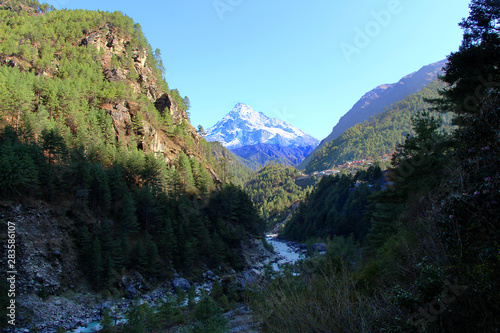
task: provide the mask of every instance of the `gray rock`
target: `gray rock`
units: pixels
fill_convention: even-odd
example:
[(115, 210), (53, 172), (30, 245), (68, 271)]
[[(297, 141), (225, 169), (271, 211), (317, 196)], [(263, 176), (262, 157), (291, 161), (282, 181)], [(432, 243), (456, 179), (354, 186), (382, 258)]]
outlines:
[(246, 281), (246, 282), (251, 284), (257, 282), (261, 276), (261, 272), (259, 270), (255, 269), (251, 269), (243, 272), (243, 277)]
[(128, 298), (132, 299), (136, 297), (138, 293), (137, 289), (132, 285), (130, 284), (126, 286), (126, 290)]
[(185, 290), (183, 291), (188, 291), (190, 288), (190, 283), (184, 278), (175, 278), (172, 283), (173, 283), (174, 290), (179, 288)]
[(327, 250), (327, 245), (324, 243), (316, 243), (312, 246), (312, 250), (315, 252), (326, 252)]

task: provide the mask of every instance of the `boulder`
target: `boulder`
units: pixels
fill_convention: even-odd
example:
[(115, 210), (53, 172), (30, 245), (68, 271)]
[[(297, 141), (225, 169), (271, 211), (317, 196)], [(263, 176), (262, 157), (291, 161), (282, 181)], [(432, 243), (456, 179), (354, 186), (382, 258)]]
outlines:
[(313, 243), (312, 250), (315, 252), (326, 252), (327, 250), (327, 245), (324, 243), (315, 243), (314, 245)]
[(172, 283), (173, 283), (173, 288), (177, 290), (179, 288), (187, 292), (190, 288), (190, 283), (184, 278), (175, 278)]
[(133, 299), (137, 296), (138, 292), (136, 288), (131, 284), (130, 284), (126, 286), (127, 297), (130, 299)]
[(259, 281), (262, 276), (262, 274), (259, 270), (255, 269), (251, 269), (244, 271), (242, 274), (242, 279), (239, 279), (239, 283), (245, 288), (248, 284), (253, 284)]

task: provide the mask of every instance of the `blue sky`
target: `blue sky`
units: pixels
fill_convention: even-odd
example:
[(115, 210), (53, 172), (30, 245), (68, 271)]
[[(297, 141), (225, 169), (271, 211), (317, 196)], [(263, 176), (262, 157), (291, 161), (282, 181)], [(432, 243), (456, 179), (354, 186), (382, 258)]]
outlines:
[(452, 52), (457, 51), (462, 38), (462, 30), (457, 26), (463, 17), (467, 17), (469, 0), (360, 0), (356, 1), (332, 0), (159, 0), (153, 1), (97, 0), (52, 0), (47, 2), (58, 8), (121, 11), (139, 23), (153, 49), (160, 48), (166, 70), (165, 77), (171, 88), (176, 88), (191, 99), (190, 117), (193, 126), (211, 127), (232, 109), (236, 103), (243, 102), (271, 117), (280, 118), (321, 140), (329, 134), (340, 118), (368, 91), (381, 84), (397, 82), (400, 78), (417, 70), (423, 66), (443, 59)]

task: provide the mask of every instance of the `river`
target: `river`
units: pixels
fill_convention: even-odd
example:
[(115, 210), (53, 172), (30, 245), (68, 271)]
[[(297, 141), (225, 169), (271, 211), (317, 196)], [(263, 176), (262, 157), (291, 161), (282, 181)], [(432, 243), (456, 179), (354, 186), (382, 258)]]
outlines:
[(279, 271), (281, 265), (286, 264), (292, 264), (296, 262), (296, 261), (305, 257), (303, 252), (298, 248), (298, 244), (277, 238), (277, 235), (273, 234), (270, 234), (266, 236), (267, 242), (273, 246), (275, 252), (280, 259), (275, 263), (273, 263), (273, 267), (275, 271)]
[[(296, 262), (296, 261), (305, 257), (300, 248), (298, 243), (291, 242), (277, 238), (277, 235), (273, 234), (268, 234), (266, 237), (267, 242), (273, 246), (274, 250), (277, 255), (279, 259), (278, 261), (273, 263), (273, 268), (275, 271), (279, 271), (281, 266), (285, 264), (292, 264)], [(98, 331), (102, 328), (99, 322), (93, 322), (84, 327), (80, 327), (71, 331), (71, 332), (76, 333), (90, 333)]]

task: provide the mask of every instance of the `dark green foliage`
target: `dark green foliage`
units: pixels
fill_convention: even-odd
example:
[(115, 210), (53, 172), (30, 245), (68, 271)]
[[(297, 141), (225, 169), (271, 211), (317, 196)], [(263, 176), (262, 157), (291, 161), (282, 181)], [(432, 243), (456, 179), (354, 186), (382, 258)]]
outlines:
[[(142, 110), (133, 116), (133, 137), (129, 143), (137, 143), (143, 134), (143, 119), (171, 133), (173, 127), (167, 111), (163, 118), (147, 98), (146, 92), (134, 93), (129, 84), (120, 80), (111, 80), (105, 77), (103, 65), (105, 53), (93, 44), (91, 36), (102, 29), (109, 29), (120, 38), (128, 40), (123, 53), (113, 55), (111, 62), (111, 71), (122, 70), (128, 80), (138, 82), (139, 76), (134, 65), (134, 57), (145, 54), (147, 64), (154, 74), (158, 88), (166, 92), (170, 91), (163, 77), (164, 70), (159, 49), (154, 54), (142, 33), (140, 26), (120, 12), (109, 13), (80, 10), (49, 10), (47, 5), (32, 1), (7, 1), (0, 9), (0, 33), (3, 37), (0, 47), (0, 58), (7, 59), (0, 68), (0, 125), (10, 124), (16, 126), (30, 119), (37, 135), (45, 128), (57, 129), (64, 139), (66, 145), (84, 146), (91, 156), (98, 151), (96, 156), (108, 165), (112, 162), (109, 155), (116, 149), (116, 135), (110, 115), (100, 108), (105, 104), (124, 100), (138, 102)], [(17, 10), (29, 6), (32, 10)], [(45, 15), (34, 15), (41, 12)]]
[(192, 285), (189, 290), (188, 295), (188, 307), (191, 311), (192, 310), (195, 308), (196, 302), (195, 300), (196, 296), (196, 287), (193, 285)]
[[(123, 268), (134, 269), (155, 278), (165, 277), (170, 267), (194, 274), (207, 265), (211, 267), (224, 266), (241, 268), (243, 259), (240, 255), (241, 242), (251, 237), (261, 237), (263, 230), (263, 223), (247, 194), (235, 185), (226, 185), (218, 192), (203, 192), (209, 198), (200, 201), (188, 195), (185, 186), (178, 192), (166, 193), (161, 179), (167, 167), (155, 158), (146, 156), (137, 151), (117, 156), (117, 163), (107, 168), (98, 163), (91, 163), (88, 156), (80, 149), (69, 149), (62, 156), (48, 145), (46, 137), (43, 142), (36, 142), (34, 138), (22, 140), (21, 131), (7, 127), (0, 135), (0, 163), (10, 163), (19, 168), (13, 169), (6, 167), (1, 169), (0, 180), (7, 185), (1, 197), (16, 197), (23, 193), (35, 197), (47, 197), (53, 200), (66, 197), (75, 198), (71, 208), (76, 211), (88, 209), (93, 217), (92, 221), (78, 222), (75, 234), (80, 264), (94, 288), (104, 290), (114, 286)], [(184, 155), (186, 167), (200, 170), (200, 163), (191, 163), (188, 157)], [(44, 155), (42, 144), (47, 148)], [(191, 188), (196, 195), (196, 188)]]
[(457, 311), (468, 311), (466, 316), (446, 318), (446, 327), (460, 327), (464, 329), (486, 331), (499, 326), (495, 313), (500, 312), (500, 306), (497, 295), (500, 267), (499, 254), (500, 234), (498, 228), (500, 224), (499, 160), (500, 146), (499, 142), (500, 132), (499, 112), (500, 94), (499, 86), (500, 76), (499, 62), (500, 35), (498, 31), (498, 21), (500, 17), (500, 8), (497, 1), (489, 0), (473, 0), (470, 5), (471, 13), (461, 24), (465, 34), (459, 51), (454, 53), (450, 57), (443, 80), (452, 85), (442, 93), (443, 99), (437, 102), (437, 108), (445, 112), (450, 110), (456, 114), (454, 122), (458, 127), (452, 139), (454, 164), (450, 167), (451, 171), (447, 182), (440, 187), (441, 208), (435, 217), (446, 252), (449, 253), (453, 275), (475, 292), (465, 292), (465, 296), (453, 304), (453, 309)]
[[(418, 93), (408, 96), (403, 100), (390, 106), (388, 109), (373, 117), (363, 123), (359, 123), (347, 130), (337, 138), (326, 144), (323, 148), (316, 152), (314, 157), (307, 166), (306, 171), (310, 172), (330, 169), (347, 161), (360, 160), (370, 158), (377, 158), (385, 154), (392, 154), (396, 146), (403, 143), (406, 134), (413, 134), (411, 120), (415, 115), (432, 106), (425, 99), (434, 98), (438, 96), (438, 90), (445, 86), (440, 80), (434, 80)], [(450, 115), (443, 115), (448, 125), (449, 121)]]
[(209, 205), (209, 216), (212, 221), (225, 224), (227, 230), (231, 230), (231, 234), (238, 233), (237, 226), (242, 226), (246, 232), (256, 236), (261, 235), (264, 230), (264, 224), (262, 219), (257, 213), (253, 204), (248, 195), (240, 188), (234, 185), (225, 185), (216, 195), (211, 198)]
[(369, 253), (379, 247), (400, 229), (396, 222), (411, 197), (418, 197), (438, 186), (444, 173), (443, 166), (446, 160), (447, 135), (440, 132), (442, 120), (435, 117), (426, 111), (413, 118), (413, 126), (414, 136), (408, 135), (404, 145), (398, 146), (392, 160), (393, 169), (386, 171), (386, 181), (391, 182), (387, 190), (376, 193), (370, 197), (371, 205), (367, 218), (371, 223), (371, 228), (368, 238), (367, 248)]
[(163, 328), (181, 324), (186, 320), (181, 309), (173, 300), (169, 300), (163, 303), (160, 307), (158, 313), (159, 323)]
[(287, 223), (283, 232), (284, 237), (299, 241), (304, 241), (311, 238), (319, 238), (324, 239), (335, 236), (348, 236), (352, 234), (357, 240), (363, 240), (369, 228), (369, 223), (364, 219), (364, 215), (367, 210), (369, 196), (380, 188), (381, 172), (379, 168), (372, 166), (366, 171), (360, 171), (353, 177), (342, 175), (324, 177), (304, 202), (302, 202), (291, 220)]
[(204, 332), (209, 333), (221, 333), (226, 331), (226, 326), (228, 321), (223, 315), (223, 310), (212, 297), (208, 295), (204, 295), (199, 302), (195, 308), (192, 316), (194, 320), (194, 326), (192, 330), (193, 333), (200, 333)]
[(214, 167), (216, 172), (224, 183), (229, 182), (242, 186), (247, 182), (254, 173), (250, 168), (246, 167), (240, 163), (238, 158), (233, 154), (219, 142), (207, 142), (202, 139), (202, 144), (204, 145), (205, 157), (210, 164)]
[(249, 195), (266, 222), (267, 229), (269, 229), (284, 221), (290, 213), (290, 209), (293, 204), (305, 198), (306, 194), (312, 190), (312, 187), (304, 189), (295, 183), (295, 179), (299, 176), (299, 172), (294, 168), (275, 163), (270, 163), (251, 178), (244, 186), (245, 190)]
[(194, 178), (190, 160), (188, 156), (183, 152), (182, 152), (179, 157), (178, 165), (179, 173), (181, 180), (184, 184), (187, 190), (191, 190), (192, 191), (195, 187), (195, 180)]
[(483, 103), (490, 93), (496, 93), (498, 89), (498, 82), (500, 82), (500, 73), (499, 69), (500, 57), (498, 50), (500, 43), (500, 37), (498, 31), (497, 23), (500, 17), (500, 8), (496, 0), (473, 0), (470, 7), (471, 11), (469, 17), (459, 24), (464, 30), (464, 37), (459, 51), (451, 54), (448, 59), (443, 80), (451, 86), (442, 92), (443, 99), (437, 102), (438, 108), (446, 112), (452, 111), (458, 116), (453, 120), (457, 125), (466, 124), (468, 120), (467, 115), (477, 114)]
[(115, 329), (113, 325), (113, 320), (110, 314), (110, 310), (109, 309), (105, 309), (104, 312), (103, 317), (100, 323), (102, 327), (102, 328), (100, 331), (104, 333), (111, 333), (115, 332)]
[(122, 203), (122, 207), (118, 214), (120, 220), (122, 225), (123, 230), (123, 234), (127, 235), (128, 234), (132, 234), (136, 233), (139, 229), (139, 225), (138, 220), (136, 213), (136, 208), (135, 201), (132, 195), (127, 191), (123, 195), (121, 202)]
[[(163, 78), (164, 70), (159, 49), (153, 54), (138, 25), (120, 12), (110, 13), (79, 10), (48, 10), (47, 6), (28, 0), (11, 0), (0, 5), (0, 117), (0, 199), (23, 201), (48, 201), (55, 211), (64, 211), (65, 230), (73, 236), (65, 240), (78, 251), (79, 268), (93, 289), (105, 293), (122, 290), (121, 275), (140, 272), (153, 285), (169, 278), (173, 269), (191, 279), (205, 269), (240, 269), (245, 266), (240, 247), (251, 237), (262, 237), (263, 223), (248, 196), (235, 186), (222, 187), (216, 173), (223, 169), (222, 180), (228, 181), (237, 169), (235, 180), (243, 182), (248, 172), (238, 163), (222, 169), (205, 139), (198, 143), (187, 120), (174, 124), (168, 110), (160, 114), (152, 102), (149, 90), (134, 91), (130, 86), (143, 84), (137, 70), (137, 58), (146, 55), (146, 64), (153, 73), (147, 79), (157, 83), (154, 94), (170, 93), (180, 109), (189, 110), (189, 97), (182, 98), (178, 90), (170, 90)], [(166, 306), (159, 311), (142, 306), (133, 306), (123, 332), (149, 332), (182, 323), (186, 318), (179, 308)], [(165, 157), (151, 152), (151, 131), (180, 148), (177, 161), (165, 162)], [(93, 35), (106, 36), (107, 32), (128, 43), (122, 53), (99, 50), (92, 41)], [(209, 306), (197, 314), (197, 320), (217, 330), (221, 327), (220, 313)], [(129, 108), (131, 120), (125, 111), (123, 122), (115, 116), (117, 106)], [(114, 331), (105, 313), (103, 324), (105, 331)], [(126, 79), (113, 80), (108, 77), (114, 73), (123, 73)], [(47, 290), (41, 289), (39, 295), (48, 296)]]
[(153, 332), (159, 328), (159, 321), (157, 317), (154, 313), (154, 309), (150, 307), (145, 304), (140, 305), (134, 304), (130, 309), (127, 315), (127, 323), (123, 327), (122, 331), (132, 333), (140, 333)]
[(30, 144), (24, 144), (20, 142), (16, 131), (9, 126), (0, 137), (0, 170), (3, 170), (0, 174), (0, 193), (4, 196), (8, 197), (12, 196), (16, 196), (28, 193), (29, 190), (35, 188), (38, 184), (38, 171), (33, 158), (36, 160), (44, 159), (41, 150)]

